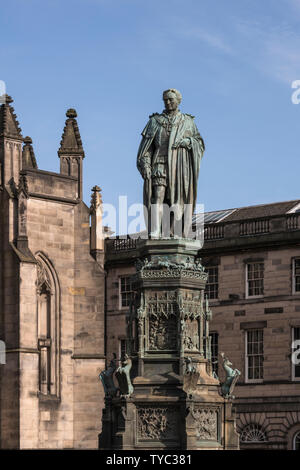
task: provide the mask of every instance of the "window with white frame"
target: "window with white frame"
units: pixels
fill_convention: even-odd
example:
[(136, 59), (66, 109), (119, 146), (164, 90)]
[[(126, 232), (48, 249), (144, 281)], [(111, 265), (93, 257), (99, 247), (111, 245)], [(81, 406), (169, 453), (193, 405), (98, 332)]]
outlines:
[(205, 293), (207, 295), (208, 299), (218, 299), (218, 266), (212, 266), (210, 267), (205, 267), (206, 270), (208, 274)]
[(263, 379), (263, 364), (264, 360), (263, 339), (263, 329), (255, 329), (246, 331), (246, 368), (245, 366), (246, 374), (246, 382), (261, 382)]
[(264, 262), (251, 262), (246, 265), (246, 297), (256, 297), (264, 295)]
[(123, 276), (119, 278), (119, 302), (120, 308), (124, 308), (129, 307), (134, 297), (133, 283), (132, 276)]
[(294, 258), (293, 261), (292, 265), (293, 281), (293, 293), (300, 293), (300, 258)]
[(300, 381), (300, 362), (298, 365), (297, 363), (299, 360), (300, 356), (300, 352), (294, 355), (295, 351), (299, 350), (300, 338), (300, 327), (293, 327), (292, 329), (292, 380), (296, 381)]

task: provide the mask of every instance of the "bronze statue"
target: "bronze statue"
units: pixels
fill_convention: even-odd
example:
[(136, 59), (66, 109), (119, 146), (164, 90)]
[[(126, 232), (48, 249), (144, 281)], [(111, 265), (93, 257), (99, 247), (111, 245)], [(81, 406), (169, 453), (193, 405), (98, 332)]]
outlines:
[(126, 354), (125, 353), (125, 357), (122, 360), (122, 366), (119, 366), (115, 374), (116, 377), (119, 385), (120, 395), (123, 396), (131, 396), (134, 390), (131, 382), (130, 375), (130, 371), (132, 367), (132, 361), (130, 357)]
[(103, 371), (99, 374), (99, 377), (103, 385), (104, 390), (106, 398), (107, 397), (112, 397), (116, 396), (117, 392), (117, 388), (115, 386), (113, 379), (113, 375), (117, 367), (116, 362), (116, 355), (117, 354), (113, 353), (113, 357), (107, 369)]
[[(163, 94), (165, 109), (161, 114), (156, 113), (151, 116), (142, 134), (142, 140), (139, 147), (137, 158), (137, 167), (144, 180), (144, 205), (148, 212), (148, 232), (154, 238), (161, 238), (162, 232), (163, 204), (176, 207), (176, 220), (182, 220), (186, 215), (186, 207), (190, 212), (190, 219), (195, 207), (197, 194), (197, 183), (199, 172), (200, 162), (205, 149), (204, 143), (194, 122), (194, 117), (189, 114), (182, 114), (178, 108), (182, 97), (179, 91), (174, 89), (167, 89)], [(174, 234), (174, 219), (170, 224)]]
[(228, 358), (227, 358), (223, 352), (220, 353), (223, 361), (223, 367), (226, 374), (226, 378), (224, 383), (221, 384), (221, 388), (222, 394), (225, 398), (229, 398), (233, 399), (235, 398), (233, 394), (232, 393), (236, 383), (241, 373), (238, 369), (235, 369), (231, 368), (232, 364)]

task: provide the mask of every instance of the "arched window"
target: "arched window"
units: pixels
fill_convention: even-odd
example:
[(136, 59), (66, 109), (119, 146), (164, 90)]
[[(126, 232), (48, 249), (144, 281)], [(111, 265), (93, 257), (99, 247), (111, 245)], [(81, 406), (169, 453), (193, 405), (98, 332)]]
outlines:
[(251, 423), (253, 424), (248, 424), (242, 431), (240, 437), (240, 441), (243, 443), (252, 443), (263, 442), (267, 441), (265, 433), (259, 425), (255, 423)]
[(300, 450), (300, 431), (299, 431), (294, 435), (293, 440), (293, 450)]
[(48, 395), (59, 396), (59, 378), (60, 374), (59, 367), (60, 363), (59, 358), (60, 318), (59, 285), (56, 273), (51, 263), (44, 254), (38, 253), (36, 256), (37, 262), (37, 300), (38, 322), (38, 346), (40, 354), (39, 369), (39, 390), (41, 394)]

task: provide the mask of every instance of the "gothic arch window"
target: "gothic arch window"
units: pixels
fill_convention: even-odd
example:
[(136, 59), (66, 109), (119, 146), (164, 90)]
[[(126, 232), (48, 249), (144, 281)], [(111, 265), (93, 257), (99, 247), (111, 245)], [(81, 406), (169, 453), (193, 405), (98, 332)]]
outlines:
[(300, 450), (300, 431), (299, 431), (294, 435), (293, 440), (293, 450)]
[(263, 431), (262, 427), (255, 423), (251, 423), (244, 427), (241, 433), (240, 437), (240, 441), (243, 443), (254, 443), (263, 442), (267, 441), (267, 439), (264, 431)]
[(38, 325), (38, 346), (40, 355), (39, 368), (39, 390), (41, 394), (46, 395), (59, 396), (60, 372), (60, 359), (59, 355), (60, 349), (60, 292), (58, 279), (54, 268), (48, 258), (42, 253), (36, 254), (37, 264), (37, 303)]

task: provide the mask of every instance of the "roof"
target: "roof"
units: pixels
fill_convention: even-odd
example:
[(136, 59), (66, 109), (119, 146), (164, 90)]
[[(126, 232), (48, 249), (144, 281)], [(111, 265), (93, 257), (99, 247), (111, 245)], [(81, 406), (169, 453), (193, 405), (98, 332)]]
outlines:
[(298, 200), (286, 201), (267, 204), (256, 205), (218, 211), (205, 212), (204, 216), (204, 220), (205, 224), (213, 223), (226, 222), (232, 222), (244, 220), (248, 219), (267, 218), (275, 216), (279, 216), (284, 215), (288, 213), (292, 213), (294, 208), (295, 212), (296, 210), (300, 209), (300, 199)]
[[(205, 224), (212, 223), (217, 223), (222, 221), (236, 210), (237, 209), (229, 209), (225, 210), (222, 210), (209, 212), (205, 212), (204, 215), (204, 222)], [(193, 221), (194, 223), (199, 222), (197, 223), (201, 223), (203, 215), (203, 213), (198, 213), (200, 214), (195, 214)]]

